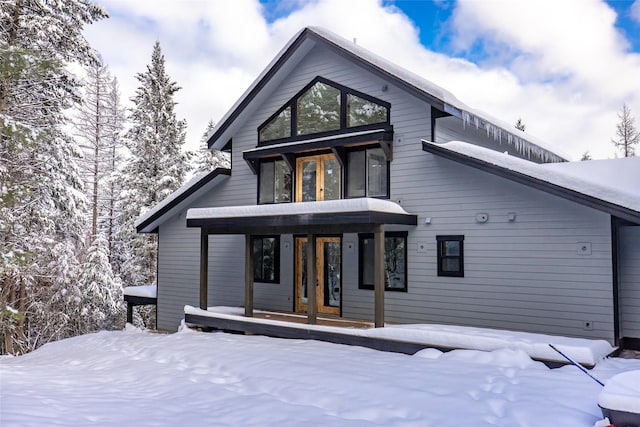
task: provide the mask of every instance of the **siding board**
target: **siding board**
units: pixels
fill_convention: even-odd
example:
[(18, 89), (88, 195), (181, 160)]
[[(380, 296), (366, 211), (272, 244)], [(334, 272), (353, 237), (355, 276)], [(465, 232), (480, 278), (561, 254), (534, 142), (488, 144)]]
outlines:
[[(394, 127), (393, 160), (391, 164), (391, 200), (400, 202), (404, 209), (419, 216), (418, 226), (410, 229), (408, 239), (408, 292), (386, 292), (386, 321), (395, 323), (428, 322), (512, 329), (613, 340), (613, 321), (610, 219), (608, 215), (422, 151), (421, 139), (431, 139), (429, 105), (322, 47), (315, 47), (273, 92), (260, 97), (262, 103), (252, 106), (246, 122), (233, 137), (232, 176), (194, 203), (194, 207), (256, 204), (257, 181), (242, 158), (242, 151), (256, 147), (258, 127), (303, 87), (318, 75), (391, 103), (391, 121)], [(160, 226), (161, 248), (159, 278), (158, 327), (174, 331), (183, 316), (183, 305), (198, 305), (199, 232), (185, 228), (184, 212)], [(212, 236), (210, 248), (210, 304), (241, 305), (243, 301), (243, 260), (236, 254), (243, 253), (243, 236)], [(343, 237), (342, 316), (373, 320), (373, 291), (358, 289), (358, 235), (346, 233)], [(293, 306), (293, 236), (281, 236), (281, 284), (255, 284), (255, 309), (291, 310)], [(436, 235), (465, 234), (465, 278), (438, 277), (436, 273)], [(436, 141), (463, 140), (505, 152), (509, 147), (454, 119), (437, 119)], [(577, 242), (589, 242), (592, 246), (591, 256), (577, 254)], [(474, 217), (481, 212), (490, 214), (488, 223), (478, 224)], [(624, 303), (635, 307), (635, 293), (628, 293)], [(582, 329), (585, 320), (593, 323), (593, 330)], [(508, 222), (507, 214), (516, 212), (516, 222)], [(629, 317), (628, 325), (635, 327), (638, 320)], [(419, 243), (426, 245), (426, 251), (418, 251)]]

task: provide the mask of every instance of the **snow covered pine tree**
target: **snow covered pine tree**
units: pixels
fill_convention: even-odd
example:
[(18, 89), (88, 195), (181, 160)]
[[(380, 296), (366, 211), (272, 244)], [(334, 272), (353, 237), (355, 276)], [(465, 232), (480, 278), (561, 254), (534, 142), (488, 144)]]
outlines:
[(47, 341), (68, 336), (66, 307), (56, 302), (73, 293), (78, 265), (76, 255), (80, 246), (86, 200), (81, 192), (82, 186), (77, 166), (78, 147), (63, 130), (65, 122), (64, 111), (77, 101), (76, 89), (80, 84), (66, 68), (67, 63), (89, 64), (97, 58), (82, 34), (83, 26), (107, 16), (103, 9), (85, 0), (68, 0), (52, 2), (43, 0), (6, 0), (0, 9), (0, 326), (3, 337), (0, 347), (1, 353), (16, 353), (28, 351)]
[(210, 172), (218, 167), (225, 168), (230, 168), (230, 157), (227, 153), (217, 150), (209, 150), (207, 143), (208, 137), (210, 133), (215, 127), (214, 121), (210, 120), (204, 133), (201, 138), (200, 145), (194, 156), (195, 158), (193, 162), (194, 168), (196, 174)]
[(131, 153), (121, 174), (122, 191), (120, 201), (121, 223), (118, 237), (123, 245), (122, 264), (118, 267), (125, 286), (155, 283), (157, 243), (155, 235), (137, 235), (134, 224), (136, 218), (145, 211), (156, 204), (182, 185), (189, 170), (188, 155), (181, 150), (187, 138), (185, 137), (186, 121), (176, 119), (174, 95), (180, 88), (165, 72), (165, 60), (158, 41), (154, 46), (151, 61), (145, 73), (139, 73), (135, 76), (140, 83), (132, 100), (135, 105), (130, 117), (131, 127), (126, 136), (125, 143)]

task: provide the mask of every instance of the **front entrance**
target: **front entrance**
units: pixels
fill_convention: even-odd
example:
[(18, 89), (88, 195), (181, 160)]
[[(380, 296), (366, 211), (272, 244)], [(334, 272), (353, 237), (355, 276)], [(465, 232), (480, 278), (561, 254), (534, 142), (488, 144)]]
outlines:
[[(335, 314), (340, 315), (341, 301), (341, 237), (316, 237), (316, 270), (317, 274), (316, 299), (318, 313)], [(295, 241), (295, 250), (296, 254), (295, 261), (295, 293), (296, 297), (295, 308), (296, 312), (306, 312), (308, 301), (307, 256), (307, 237), (297, 237)]]

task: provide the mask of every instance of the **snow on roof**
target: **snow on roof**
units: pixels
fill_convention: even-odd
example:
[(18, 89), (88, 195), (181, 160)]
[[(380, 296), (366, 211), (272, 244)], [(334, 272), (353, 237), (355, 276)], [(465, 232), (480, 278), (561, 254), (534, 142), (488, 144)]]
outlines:
[(272, 204), (206, 208), (192, 208), (187, 211), (187, 219), (209, 219), (268, 216), (341, 213), (371, 211), (394, 214), (409, 215), (401, 206), (391, 201), (372, 198), (356, 198), (354, 199), (346, 199), (323, 201)]
[(544, 161), (561, 162), (568, 157), (546, 143), (514, 128), (513, 126), (495, 118), (479, 110), (473, 109), (455, 97), (452, 93), (430, 81), (348, 40), (343, 38), (328, 30), (318, 27), (307, 27), (296, 34), (275, 57), (219, 122), (219, 126), (210, 132), (209, 139), (226, 129), (235, 118), (245, 102), (252, 96), (262, 81), (288, 52), (304, 33), (310, 33), (351, 54), (374, 67), (425, 94), (443, 101), (445, 111), (462, 119), (464, 124), (473, 125), (486, 131), (488, 136), (514, 146), (517, 151), (526, 154), (534, 154)]
[(594, 365), (613, 351), (611, 345), (606, 341), (503, 330), (435, 324), (387, 325), (383, 328), (360, 329), (306, 324), (259, 318), (243, 317), (243, 308), (223, 307), (209, 307), (207, 311), (187, 305), (184, 309), (186, 314), (284, 326), (301, 329), (326, 331), (357, 336), (376, 337), (443, 347), (490, 351), (502, 349), (522, 350), (533, 358), (565, 362), (567, 361), (548, 346), (549, 342), (579, 363)]
[(635, 191), (618, 189), (612, 186), (614, 184), (612, 180), (606, 179), (600, 180), (597, 174), (599, 170), (616, 167), (614, 163), (602, 163), (603, 168), (595, 168), (589, 173), (593, 174), (590, 179), (586, 179), (585, 174), (588, 164), (575, 166), (573, 162), (553, 164), (539, 164), (492, 150), (459, 141), (454, 141), (441, 144), (423, 140), (423, 143), (433, 145), (469, 157), (489, 163), (508, 170), (520, 173), (539, 180), (543, 181), (607, 202), (636, 211), (640, 213), (640, 183), (635, 187)]
[[(212, 147), (210, 139), (219, 132), (221, 128), (223, 128), (229, 124), (228, 122), (233, 120), (234, 114), (257, 87), (260, 82), (266, 77), (269, 72), (280, 60), (305, 30), (305, 27), (296, 33), (286, 44), (280, 51), (262, 71), (258, 76), (219, 121), (217, 125), (208, 132), (207, 141), (210, 149)], [(215, 146), (219, 149), (223, 146)]]
[(181, 196), (188, 192), (193, 187), (210, 177), (213, 174), (224, 169), (219, 168), (208, 172), (202, 172), (195, 175), (183, 185), (161, 201), (139, 216), (133, 225), (137, 228), (149, 220), (154, 215), (175, 201)]
[(640, 197), (640, 157), (630, 157), (625, 158), (594, 160), (556, 163), (552, 163), (541, 165), (545, 169), (554, 170), (570, 174), (575, 177), (583, 180), (602, 185), (608, 186), (627, 193), (634, 194)]
[(536, 155), (545, 161), (563, 161), (568, 157), (544, 142), (517, 129), (512, 125), (493, 117), (482, 111), (470, 107), (455, 97), (452, 93), (419, 75), (408, 70), (348, 40), (343, 38), (328, 30), (318, 27), (309, 27), (310, 30), (364, 60), (376, 66), (418, 89), (439, 99), (445, 103), (445, 110), (451, 114), (458, 115), (465, 124), (471, 124), (479, 128), (483, 128), (487, 131), (487, 135), (514, 146), (518, 152)]
[(149, 298), (157, 298), (157, 285), (142, 285), (140, 286), (128, 286), (123, 289), (123, 295), (142, 297)]
[(635, 371), (624, 372), (616, 375), (606, 381), (605, 385), (598, 398), (598, 403), (601, 407), (612, 410), (621, 411), (640, 414), (640, 370), (633, 370)]

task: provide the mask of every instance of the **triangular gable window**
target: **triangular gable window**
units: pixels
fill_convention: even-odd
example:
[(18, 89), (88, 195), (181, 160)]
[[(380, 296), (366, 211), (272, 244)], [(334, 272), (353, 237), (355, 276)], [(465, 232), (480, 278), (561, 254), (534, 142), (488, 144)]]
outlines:
[(317, 77), (304, 88), (277, 112), (258, 128), (259, 143), (272, 143), (293, 140), (304, 139), (310, 136), (323, 136), (351, 132), (355, 129), (360, 130), (366, 130), (389, 124), (389, 116), (390, 104), (386, 102), (330, 81), (321, 77)]
[(285, 138), (289, 138), (291, 135), (291, 108), (287, 107), (269, 121), (261, 128), (259, 136), (260, 141), (265, 141)]

